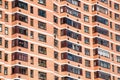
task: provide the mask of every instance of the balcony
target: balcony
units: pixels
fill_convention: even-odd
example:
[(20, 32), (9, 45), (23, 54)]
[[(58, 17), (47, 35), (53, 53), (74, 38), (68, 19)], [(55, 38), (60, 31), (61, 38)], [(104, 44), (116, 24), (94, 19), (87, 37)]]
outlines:
[(25, 48), (28, 48), (28, 42), (23, 40), (17, 39), (13, 40), (12, 41), (12, 47), (16, 47), (17, 46)]
[(82, 52), (82, 47), (79, 45), (72, 43), (68, 41), (62, 41), (61, 44), (61, 48), (66, 47), (74, 50), (80, 52)]

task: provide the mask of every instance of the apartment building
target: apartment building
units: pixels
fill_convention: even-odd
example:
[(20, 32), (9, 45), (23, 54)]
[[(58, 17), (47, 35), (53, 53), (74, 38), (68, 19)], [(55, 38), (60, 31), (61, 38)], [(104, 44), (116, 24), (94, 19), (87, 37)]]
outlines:
[(0, 0), (0, 80), (120, 80), (120, 0)]

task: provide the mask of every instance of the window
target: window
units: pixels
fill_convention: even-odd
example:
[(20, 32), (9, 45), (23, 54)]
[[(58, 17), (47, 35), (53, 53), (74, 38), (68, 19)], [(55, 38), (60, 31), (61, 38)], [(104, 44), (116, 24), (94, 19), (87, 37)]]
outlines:
[(34, 26), (34, 20), (32, 19), (30, 19), (30, 26)]
[(86, 71), (85, 74), (86, 74), (86, 78), (91, 78), (91, 72)]
[(120, 35), (117, 35), (116, 33), (116, 41), (120, 41)]
[(61, 66), (61, 70), (64, 71), (70, 72), (75, 74), (82, 75), (82, 69), (75, 67), (74, 67), (70, 65), (65, 64)]
[(39, 3), (43, 5), (46, 5), (46, 0), (38, 0), (38, 4)]
[(2, 51), (0, 51), (0, 59), (2, 59)]
[(8, 75), (8, 68), (6, 67), (4, 67), (4, 75)]
[(34, 11), (32, 10), (34, 10), (32, 5), (31, 7), (30, 5), (30, 13), (34, 14), (33, 13)]
[(30, 31), (30, 38), (33, 39), (34, 37), (34, 32), (32, 31)]
[(42, 80), (47, 80), (47, 74), (44, 72), (38, 72), (38, 78)]
[(120, 15), (115, 13), (115, 18), (116, 20), (120, 20)]
[(120, 67), (117, 67), (117, 72), (120, 73)]
[(66, 24), (78, 29), (81, 29), (81, 24), (72, 20), (65, 17), (63, 18), (61, 18), (61, 24)]
[(53, 4), (53, 10), (56, 12), (58, 12), (58, 6), (55, 4)]
[(47, 61), (42, 59), (38, 59), (38, 66), (45, 67), (46, 69), (47, 65)]
[(117, 58), (117, 62), (119, 62), (120, 64), (120, 56), (115, 57)]
[(58, 40), (54, 39), (54, 46), (57, 47), (58, 47)]
[(59, 80), (59, 77), (58, 76), (54, 76), (54, 80)]
[(90, 56), (90, 49), (86, 48), (85, 48), (85, 55), (86, 55)]
[(30, 50), (33, 51), (34, 51), (34, 44), (31, 44), (30, 46)]
[(17, 20), (27, 23), (28, 23), (28, 16), (21, 14), (17, 13), (16, 16)]
[(120, 31), (120, 25), (119, 24), (115, 24), (115, 30)]
[(8, 1), (5, 1), (5, 9), (8, 9)]
[(57, 71), (58, 71), (58, 64), (54, 63), (54, 70)]
[[(74, 5), (79, 6), (80, 6), (80, 1), (76, 0), (68, 0), (66, 1)], [(65, 0), (63, 0), (63, 1), (64, 1)]]
[(54, 28), (54, 35), (58, 35), (58, 29), (56, 28)]
[(16, 2), (18, 5), (17, 4), (18, 7), (23, 9), (28, 10), (28, 4), (20, 1)]
[(12, 61), (17, 60), (23, 61), (27, 62), (28, 60), (28, 55), (23, 53), (18, 52), (20, 53), (16, 52), (14, 53), (12, 53)]
[(5, 14), (5, 22), (8, 22), (8, 14)]
[(8, 54), (5, 53), (4, 56), (4, 61), (8, 61)]
[(114, 4), (114, 9), (119, 10), (119, 4), (115, 3)]
[(84, 5), (84, 9), (85, 11), (89, 11), (89, 6), (85, 4)]
[(86, 44), (90, 44), (90, 42), (89, 38), (85, 37), (84, 40), (85, 45)]
[(42, 34), (39, 33), (38, 36), (38, 40), (44, 42), (46, 42), (46, 35)]
[(58, 17), (54, 16), (53, 18), (55, 23), (58, 23)]
[(89, 22), (89, 16), (84, 15), (84, 20), (85, 22)]
[(0, 37), (0, 45), (2, 45), (2, 37)]
[(33, 78), (34, 76), (34, 71), (32, 70), (30, 70), (30, 77)]
[(8, 35), (8, 27), (5, 27), (5, 35)]
[(46, 11), (39, 9), (38, 10), (38, 15), (42, 17), (46, 17)]
[(97, 5), (97, 11), (98, 11), (104, 14), (108, 14), (108, 9), (105, 8), (101, 6)]
[(2, 19), (2, 11), (0, 11), (0, 19)]
[(97, 16), (96, 15), (97, 19), (97, 22), (99, 22), (103, 24), (108, 25), (108, 20), (104, 18)]
[(30, 57), (30, 64), (34, 64), (34, 58), (32, 57)]
[(108, 4), (108, 0), (98, 0), (106, 4)]
[(39, 21), (38, 22), (38, 28), (45, 30), (46, 30), (46, 23)]
[(58, 52), (56, 51), (54, 51), (54, 58), (57, 59), (58, 59)]
[(118, 45), (116, 45), (116, 51), (120, 52), (120, 46)]
[(104, 68), (110, 69), (110, 63), (102, 61), (98, 61), (98, 65)]
[(2, 24), (0, 24), (0, 32), (2, 32)]
[(85, 66), (90, 67), (90, 65), (91, 65), (89, 60), (85, 60)]
[(46, 48), (41, 46), (38, 46), (38, 52), (42, 54), (47, 54)]
[(0, 5), (2, 5), (2, 0), (0, 0)]
[(27, 67), (17, 66), (13, 66), (12, 69), (12, 74), (19, 73), (20, 74), (27, 75), (28, 73), (28, 68)]
[(89, 27), (88, 26), (84, 26), (84, 31), (85, 33), (89, 33)]
[(8, 40), (5, 40), (5, 48), (8, 48)]
[[(23, 40), (18, 39), (14, 39), (13, 41), (12, 39), (12, 47), (18, 46), (21, 47), (28, 48), (28, 42)], [(16, 45), (16, 43), (17, 43), (17, 44)]]
[(0, 65), (0, 74), (2, 71), (2, 65)]

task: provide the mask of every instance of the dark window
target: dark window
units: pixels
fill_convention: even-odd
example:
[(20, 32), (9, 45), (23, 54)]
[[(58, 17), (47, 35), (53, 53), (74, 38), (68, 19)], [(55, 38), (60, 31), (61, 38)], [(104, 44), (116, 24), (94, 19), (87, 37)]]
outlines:
[(47, 51), (45, 47), (39, 46), (38, 47), (38, 52), (42, 54), (47, 54)]
[(114, 8), (117, 10), (119, 10), (119, 4), (115, 3), (114, 4)]
[(120, 31), (120, 25), (116, 24), (115, 25), (115, 30)]
[(0, 5), (2, 5), (2, 0), (0, 0)]
[(27, 62), (28, 60), (28, 55), (27, 54), (15, 52), (16, 53), (12, 53), (12, 54), (11, 58), (12, 56), (12, 61), (16, 60), (25, 61)]
[(39, 9), (38, 10), (38, 15), (42, 17), (46, 17), (46, 11)]
[(54, 46), (57, 47), (58, 47), (58, 40), (54, 39)]
[(33, 78), (34, 76), (34, 71), (32, 70), (30, 70), (30, 77)]
[(47, 73), (43, 72), (38, 72), (38, 78), (41, 80), (47, 80)]
[(34, 64), (34, 57), (30, 57), (30, 64)]
[(86, 44), (90, 44), (90, 42), (89, 38), (85, 37), (84, 38), (84, 43)]
[(5, 53), (4, 56), (4, 61), (8, 61), (8, 54)]
[(5, 9), (8, 9), (8, 1), (5, 1)]
[(44, 42), (46, 42), (46, 35), (42, 34), (39, 33), (38, 36), (38, 40)]
[(5, 40), (5, 48), (8, 48), (8, 40)]
[(0, 11), (0, 19), (2, 19), (2, 11)]
[(91, 65), (89, 60), (85, 60), (85, 66), (90, 67)]
[(54, 58), (57, 59), (58, 59), (58, 52), (54, 51)]
[(85, 33), (89, 33), (89, 27), (88, 26), (84, 26), (84, 31)]
[(98, 0), (106, 4), (108, 4), (108, 0)]
[(31, 13), (35, 12), (33, 10), (33, 6), (30, 6), (30, 13)]
[(8, 22), (8, 14), (5, 14), (5, 22)]
[(84, 9), (85, 11), (89, 11), (89, 6), (85, 4), (84, 5)]
[(28, 68), (26, 67), (17, 66), (13, 66), (12, 69), (12, 74), (19, 73), (20, 74), (27, 75), (28, 73)]
[(58, 64), (54, 63), (54, 70), (57, 71), (58, 71)]
[(116, 45), (116, 51), (120, 52), (120, 46), (118, 45)]
[(46, 23), (39, 21), (38, 22), (38, 28), (45, 30), (46, 30)]
[(31, 44), (30, 46), (30, 50), (33, 51), (34, 51), (34, 44)]
[(38, 59), (38, 66), (45, 67), (46, 69), (47, 65), (47, 61), (42, 59)]
[(86, 72), (86, 78), (91, 78), (91, 72), (86, 71), (85, 74)]
[(53, 15), (54, 22), (57, 23), (58, 23), (58, 17), (54, 16)]
[(34, 26), (34, 20), (32, 19), (30, 19), (30, 26)]
[(116, 41), (120, 41), (120, 35), (117, 35), (116, 33)]
[(90, 56), (90, 49), (86, 48), (85, 48), (85, 55), (86, 55)]
[(58, 6), (55, 4), (53, 4), (53, 10), (56, 12), (58, 12)]
[(20, 1), (19, 1), (15, 4), (19, 4), (17, 6), (20, 8), (27, 10), (28, 10), (28, 4)]

